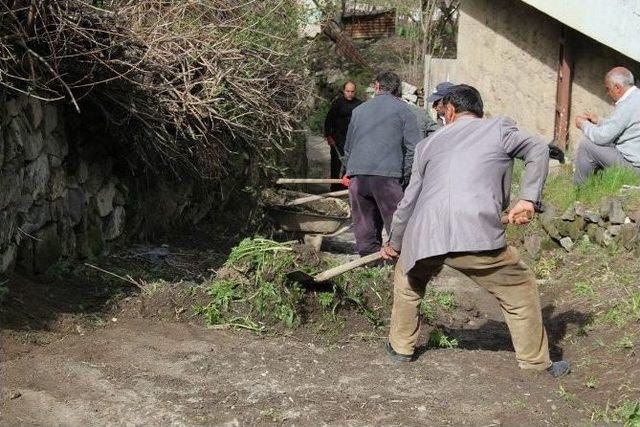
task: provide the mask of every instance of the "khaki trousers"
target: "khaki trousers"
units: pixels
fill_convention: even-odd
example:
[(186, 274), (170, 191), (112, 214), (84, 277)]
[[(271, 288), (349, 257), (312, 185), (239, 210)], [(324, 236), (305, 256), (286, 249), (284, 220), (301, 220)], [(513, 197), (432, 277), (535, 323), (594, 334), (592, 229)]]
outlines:
[(521, 260), (517, 249), (511, 246), (498, 250), (469, 253), (453, 253), (419, 260), (407, 275), (398, 262), (396, 266), (394, 281), (394, 296), (389, 341), (396, 352), (409, 355), (414, 353), (420, 330), (419, 308), (428, 282), (446, 265), (459, 271), (490, 292), (498, 300), (510, 332), (518, 363), (521, 369), (543, 370), (551, 365), (549, 354), (547, 334), (543, 326), (539, 295), (535, 278), (532, 272)]

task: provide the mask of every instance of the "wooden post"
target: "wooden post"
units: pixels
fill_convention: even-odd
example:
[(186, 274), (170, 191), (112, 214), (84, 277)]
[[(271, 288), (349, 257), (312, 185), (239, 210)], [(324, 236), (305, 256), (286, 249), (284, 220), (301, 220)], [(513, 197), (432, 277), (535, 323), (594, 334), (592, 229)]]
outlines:
[(571, 85), (573, 74), (573, 58), (571, 54), (571, 49), (567, 40), (567, 32), (566, 27), (562, 26), (560, 38), (559, 63), (557, 78), (557, 88), (555, 114), (554, 136), (555, 144), (563, 150), (567, 149), (569, 124), (570, 110)]

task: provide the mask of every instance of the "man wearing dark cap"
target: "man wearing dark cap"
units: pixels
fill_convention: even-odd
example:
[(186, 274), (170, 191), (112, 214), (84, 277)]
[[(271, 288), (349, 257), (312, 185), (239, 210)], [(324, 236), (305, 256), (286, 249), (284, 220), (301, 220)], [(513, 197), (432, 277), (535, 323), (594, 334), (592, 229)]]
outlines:
[(436, 112), (436, 121), (439, 126), (442, 126), (446, 124), (444, 117), (444, 107), (442, 101), (444, 97), (448, 92), (451, 87), (454, 86), (452, 82), (442, 82), (437, 84), (435, 89), (433, 93), (427, 98), (427, 102), (432, 103), (432, 107)]
[(510, 206), (510, 192), (514, 159), (522, 159), (525, 166), (518, 197), (509, 210), (508, 219), (510, 224), (525, 225), (534, 217), (535, 205), (539, 202), (547, 174), (549, 157), (547, 145), (542, 138), (519, 130), (512, 119), (505, 117), (484, 119), (483, 104), (479, 92), (469, 85), (458, 85), (450, 88), (443, 100), (447, 125), (419, 144), (416, 150), (410, 183), (394, 214), (388, 243), (380, 250), (384, 260), (399, 257), (395, 272), (393, 304), (387, 353), (393, 362), (408, 362), (413, 360), (420, 331), (419, 309), (427, 284), (445, 265), (455, 269), (489, 291), (498, 300), (511, 335), (518, 365), (523, 369), (545, 371), (555, 378), (571, 372), (567, 361), (551, 362), (547, 334), (543, 325), (540, 301), (535, 275), (521, 260), (517, 248), (507, 245), (506, 234), (501, 219), (502, 210)]

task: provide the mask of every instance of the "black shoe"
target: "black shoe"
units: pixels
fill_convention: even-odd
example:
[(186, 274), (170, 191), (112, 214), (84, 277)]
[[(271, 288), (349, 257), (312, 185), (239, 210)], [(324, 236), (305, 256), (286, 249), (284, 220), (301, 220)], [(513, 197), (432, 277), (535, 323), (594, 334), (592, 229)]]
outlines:
[(571, 372), (570, 364), (566, 361), (558, 361), (556, 362), (552, 362), (552, 365), (547, 368), (546, 370), (552, 377), (556, 378), (561, 377)]
[(400, 363), (411, 362), (413, 359), (413, 355), (406, 355), (397, 353), (392, 347), (389, 341), (386, 341), (385, 345), (385, 349), (387, 354), (391, 361), (395, 362), (396, 363)]

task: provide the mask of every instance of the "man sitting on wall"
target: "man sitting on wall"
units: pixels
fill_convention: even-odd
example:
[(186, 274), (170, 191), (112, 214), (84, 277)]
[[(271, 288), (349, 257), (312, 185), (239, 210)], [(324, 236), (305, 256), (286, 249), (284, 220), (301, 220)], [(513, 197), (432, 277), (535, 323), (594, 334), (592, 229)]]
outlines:
[(614, 111), (608, 118), (602, 119), (593, 113), (586, 113), (575, 118), (575, 126), (583, 131), (584, 137), (579, 146), (576, 156), (575, 162), (574, 185), (581, 185), (590, 175), (599, 170), (615, 165), (632, 168), (640, 175), (640, 90), (634, 86), (634, 76), (629, 70), (623, 67), (615, 67), (606, 74), (604, 81), (607, 94), (615, 103)]

